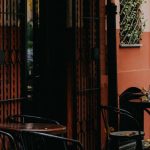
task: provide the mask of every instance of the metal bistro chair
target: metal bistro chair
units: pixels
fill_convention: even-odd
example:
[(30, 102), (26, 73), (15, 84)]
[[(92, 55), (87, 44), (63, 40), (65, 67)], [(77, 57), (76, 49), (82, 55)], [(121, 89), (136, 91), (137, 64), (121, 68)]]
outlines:
[[(25, 148), (23, 149), (30, 150), (28, 149), (33, 150), (57, 150), (55, 149), (62, 150), (83, 150), (83, 146), (82, 145), (78, 140), (67, 138), (60, 136), (58, 136), (50, 134), (38, 132), (34, 132), (24, 131), (22, 132), (22, 136), (24, 140), (24, 142), (23, 140)], [(63, 143), (65, 142), (67, 147), (65, 147)]]
[(40, 116), (30, 115), (23, 114), (25, 115), (21, 114), (23, 115), (16, 115), (8, 116), (6, 120), (6, 122), (15, 123), (43, 123), (58, 124), (59, 126), (60, 123), (58, 121), (44, 117)]
[[(119, 109), (115, 107), (100, 105), (100, 109), (104, 123), (106, 131), (106, 150), (119, 150), (121, 146), (122, 143), (130, 143), (134, 141), (135, 142), (134, 147), (137, 150), (143, 150), (143, 146), (142, 141), (144, 134), (144, 132), (139, 130), (139, 124), (138, 122), (131, 113), (123, 109)], [(115, 113), (117, 113), (117, 116), (124, 117), (122, 116), (132, 119), (130, 120), (126, 120), (126, 124), (131, 121), (131, 120), (135, 122), (135, 129), (137, 126), (137, 130), (130, 131), (114, 131), (110, 132), (109, 121), (108, 116), (108, 112)]]
[[(47, 123), (52, 124), (61, 125), (58, 121), (48, 118), (45, 117), (32, 115), (20, 114), (21, 115), (16, 115), (8, 116), (6, 120), (6, 122), (13, 123)], [(22, 142), (23, 140), (22, 134), (17, 134), (19, 133), (15, 134), (14, 135), (16, 140), (17, 138), (18, 143), (17, 141), (17, 147), (20, 149), (24, 149), (24, 143)], [(65, 137), (65, 134), (60, 134), (60, 136)], [(66, 145), (64, 142), (64, 147), (66, 147)]]
[[(143, 117), (143, 113), (139, 107), (138, 108), (133, 106), (130, 102), (130, 100), (134, 100), (139, 99), (142, 95), (143, 97), (143, 94), (141, 90), (142, 89), (140, 89), (137, 87), (130, 87), (128, 88), (121, 93), (119, 97), (119, 107), (122, 109), (124, 109), (128, 111), (134, 115), (134, 117), (139, 121), (144, 119), (142, 119)], [(120, 121), (120, 130), (127, 130), (128, 128), (133, 129), (134, 129), (134, 124), (131, 122), (130, 122), (126, 125), (125, 126), (126, 122), (126, 118), (122, 117)], [(142, 128), (141, 129), (142, 131)]]
[(17, 150), (15, 140), (13, 136), (9, 133), (8, 133), (5, 131), (0, 130), (0, 150)]

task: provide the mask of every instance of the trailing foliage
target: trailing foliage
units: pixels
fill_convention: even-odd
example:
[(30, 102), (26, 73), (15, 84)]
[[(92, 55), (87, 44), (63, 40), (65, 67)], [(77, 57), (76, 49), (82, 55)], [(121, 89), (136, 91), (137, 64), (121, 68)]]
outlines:
[(140, 43), (141, 37), (142, 34), (146, 24), (145, 25), (144, 15), (142, 11), (141, 10), (141, 5), (145, 2), (147, 2), (144, 0), (121, 0), (120, 5), (120, 43), (123, 44), (138, 44)]

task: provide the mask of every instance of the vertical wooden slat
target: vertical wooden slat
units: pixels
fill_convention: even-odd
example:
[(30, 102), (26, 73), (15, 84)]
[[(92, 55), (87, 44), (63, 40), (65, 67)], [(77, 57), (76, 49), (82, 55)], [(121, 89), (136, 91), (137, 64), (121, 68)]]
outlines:
[[(18, 96), (18, 86), (19, 80), (18, 82), (19, 78), (18, 73), (20, 65), (19, 64), (20, 53), (19, 53), (21, 49), (19, 48), (21, 48), (20, 45), (20, 39), (19, 41), (20, 37), (20, 33), (19, 35), (20, 29), (20, 23), (19, 25), (20, 19), (19, 21), (20, 14), (18, 18), (18, 16), (16, 16), (16, 24), (17, 30), (16, 31), (17, 35), (16, 33), (17, 38), (16, 36), (17, 42), (16, 40), (17, 44), (16, 42), (17, 57), (17, 61), (15, 67), (15, 79), (13, 80), (17, 81), (15, 83), (15, 90), (16, 88), (15, 93), (15, 98), (19, 97)], [(17, 14), (21, 13), (19, 11), (20, 6), (18, 5), (19, 1), (17, 0), (16, 3), (16, 14)], [(18, 102), (16, 102), (15, 105), (16, 109), (15, 110), (15, 114), (19, 114), (18, 110), (19, 106), (18, 108)]]
[[(0, 0), (0, 52), (4, 52), (2, 50), (2, 23), (3, 19), (2, 10), (3, 12), (2, 7), (2, 0)], [(0, 65), (0, 99), (2, 99), (3, 95), (3, 78), (2, 74), (3, 68), (1, 64)], [(0, 122), (2, 122), (2, 108), (3, 108), (2, 104), (0, 104)]]
[[(4, 0), (2, 0), (2, 32), (1, 30), (2, 36), (2, 50), (4, 53)], [(2, 77), (2, 88), (1, 86), (2, 89), (2, 93), (3, 91), (2, 95), (2, 99), (4, 99), (4, 64), (1, 65), (2, 69), (1, 68), (2, 73), (1, 71)], [(4, 119), (3, 120), (4, 116), (4, 107), (3, 103), (1, 104), (2, 108), (2, 115), (1, 113), (2, 123)]]
[(4, 62), (1, 62), (0, 67), (0, 122), (4, 122), (6, 117), (9, 115), (20, 113), (20, 100), (15, 100), (21, 97), (21, 69), (20, 70), (21, 64), (20, 66), (21, 62), (25, 60), (21, 58), (20, 53), (22, 52), (25, 45), (21, 45), (20, 41), (21, 39), (23, 40), (22, 36), (26, 34), (22, 33), (19, 32), (21, 32), (20, 28), (22, 28), (20, 23), (19, 23), (21, 18), (23, 19), (20, 21), (24, 21), (25, 14), (21, 13), (20, 14), (19, 6), (24, 1), (16, 0), (0, 0), (0, 48), (1, 58), (3, 54), (4, 56)]
[(99, 85), (100, 83), (97, 84), (99, 76), (98, 71), (97, 73), (98, 63), (96, 63), (96, 54), (96, 48), (98, 48), (99, 47), (97, 42), (98, 34), (95, 33), (99, 30), (97, 30), (96, 12), (98, 8), (97, 2), (96, 1), (98, 0), (76, 0), (76, 15), (75, 17), (76, 25), (75, 29), (76, 33), (76, 62), (75, 60), (76, 66), (76, 88), (77, 106), (76, 116), (77, 118), (77, 136), (78, 138), (84, 146), (85, 150), (99, 149), (99, 147), (97, 147), (98, 140), (96, 135), (97, 127), (97, 108), (99, 93)]
[[(4, 74), (4, 88), (3, 86), (4, 90), (4, 95), (3, 99), (6, 99), (6, 94), (7, 90), (6, 92), (7, 87), (6, 84), (7, 86), (6, 79), (7, 81), (6, 76), (7, 76), (6, 71), (7, 56), (6, 47), (6, 0), (3, 1), (4, 13), (3, 28), (3, 36), (4, 34), (3, 38), (3, 42), (4, 46), (3, 46), (5, 54), (5, 59), (3, 67), (4, 66), (3, 76)], [(5, 118), (7, 111), (7, 102), (4, 106), (3, 104), (4, 108), (4, 110), (3, 117)]]
[[(8, 71), (7, 69), (8, 76), (8, 80), (7, 78), (8, 82), (8, 98), (6, 99), (10, 99), (11, 97), (11, 66), (12, 62), (11, 57), (11, 8), (10, 1), (12, 0), (8, 0), (7, 3), (7, 19), (8, 29), (7, 33), (9, 34), (9, 36), (7, 35), (7, 44), (8, 42), (7, 46), (8, 44), (7, 50), (8, 48)], [(10, 110), (11, 112), (10, 108), (11, 110), (11, 102), (8, 102), (8, 107), (7, 116), (11, 115), (10, 114)]]
[[(11, 10), (12, 12), (11, 17), (12, 15), (11, 20), (12, 27), (11, 32), (11, 40), (12, 38), (11, 47), (13, 56), (11, 56), (12, 61), (11, 68), (11, 98), (14, 98), (14, 91), (13, 87), (14, 83), (13, 85), (13, 81), (14, 73), (13, 75), (14, 66), (16, 62), (16, 58), (15, 55), (16, 57), (15, 53), (16, 55), (15, 50), (16, 41), (16, 37), (15, 34), (16, 36), (15, 31), (15, 15), (16, 17), (15, 12), (15, 7), (16, 9), (15, 4), (15, 0), (12, 0), (11, 3)], [(11, 110), (10, 114), (13, 115), (14, 113), (13, 114), (15, 107), (14, 109), (14, 104), (15, 103), (11, 102)]]
[[(17, 35), (18, 31), (17, 20), (18, 16), (17, 18), (18, 15), (16, 14), (18, 14), (17, 7), (18, 4), (17, 3), (18, 0), (14, 0), (14, 4), (13, 9), (14, 7), (14, 14), (15, 12), (14, 17), (14, 39), (15, 45), (14, 46), (14, 50), (16, 54), (16, 58), (17, 56), (17, 52), (18, 48), (17, 44), (19, 39), (17, 38), (18, 36)], [(14, 100), (17, 96), (16, 93), (16, 81), (17, 83), (16, 71), (17, 59), (13, 65), (13, 72), (12, 70), (13, 74), (12, 80), (13, 84), (13, 87), (12, 85), (13, 91), (12, 92)], [(13, 107), (13, 114), (17, 114), (16, 111), (17, 110), (16, 107), (16, 102), (14, 102), (12, 103)]]

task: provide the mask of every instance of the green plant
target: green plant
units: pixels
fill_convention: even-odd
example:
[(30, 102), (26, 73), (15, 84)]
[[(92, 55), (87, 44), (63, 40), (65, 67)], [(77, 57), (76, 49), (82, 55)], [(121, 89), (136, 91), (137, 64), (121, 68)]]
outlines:
[(150, 101), (150, 85), (148, 89), (142, 88), (141, 91), (143, 94), (142, 98), (141, 96), (142, 101)]
[(141, 10), (141, 5), (147, 1), (143, 0), (121, 0), (120, 5), (120, 43), (123, 44), (139, 44), (141, 39), (141, 36), (145, 27), (146, 23), (144, 19), (144, 15), (142, 11)]

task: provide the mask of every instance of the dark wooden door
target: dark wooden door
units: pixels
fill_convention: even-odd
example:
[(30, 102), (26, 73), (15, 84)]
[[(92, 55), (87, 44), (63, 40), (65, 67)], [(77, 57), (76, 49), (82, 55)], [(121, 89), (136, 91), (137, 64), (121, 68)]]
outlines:
[(34, 34), (33, 61), (34, 68), (33, 77), (33, 85), (34, 89), (33, 94), (33, 108), (37, 114), (45, 115), (60, 121), (65, 124), (66, 120), (66, 65), (66, 18), (65, 20), (66, 14), (66, 1), (64, 0), (58, 2), (54, 1), (44, 0), (45, 1), (34, 0), (34, 16), (33, 20), (34, 26), (33, 25), (34, 30)]
[(99, 140), (100, 142), (99, 136), (100, 132), (99, 131), (100, 126), (99, 125), (99, 113), (97, 109), (100, 101), (100, 67), (99, 62), (100, 58), (99, 45), (99, 0), (74, 0), (73, 3), (73, 23), (75, 39), (75, 43), (74, 64), (74, 97), (74, 119), (76, 136), (81, 142), (84, 146), (86, 150), (94, 150), (99, 149)]

